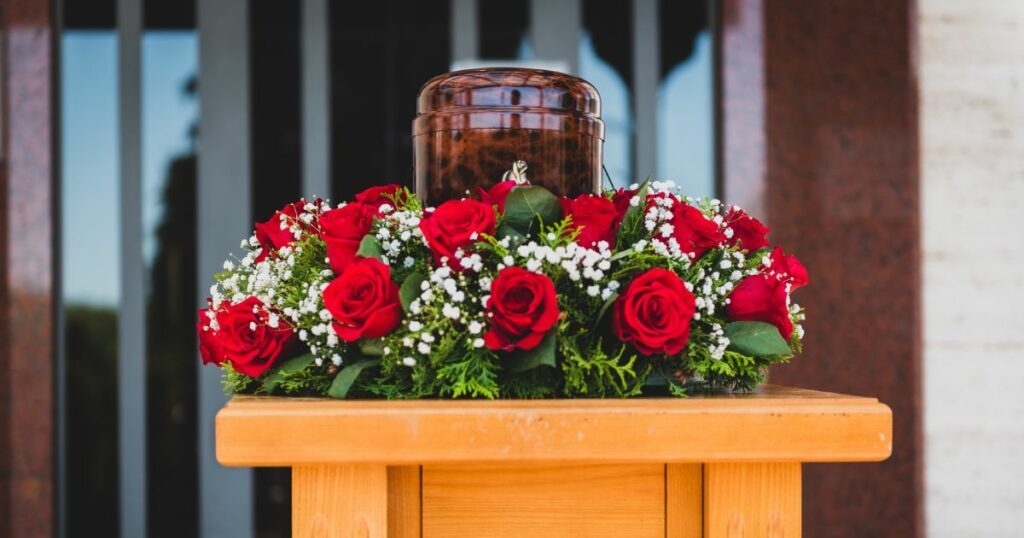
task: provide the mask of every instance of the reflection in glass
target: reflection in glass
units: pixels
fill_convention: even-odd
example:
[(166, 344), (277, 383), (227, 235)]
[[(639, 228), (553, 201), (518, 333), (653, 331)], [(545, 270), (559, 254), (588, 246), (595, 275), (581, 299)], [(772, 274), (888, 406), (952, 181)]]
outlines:
[(705, 30), (697, 35), (692, 55), (675, 66), (660, 82), (658, 101), (658, 177), (676, 180), (686, 194), (697, 197), (714, 196), (713, 131), (713, 109), (711, 51), (712, 47), (709, 32)]
[(605, 186), (624, 187), (632, 183), (632, 137), (633, 133), (631, 99), (630, 90), (625, 80), (610, 64), (597, 55), (592, 37), (588, 32), (584, 32), (579, 51), (579, 62), (580, 76), (597, 87), (602, 99), (602, 118), (605, 123), (604, 164), (613, 185), (609, 185), (606, 178)]
[(197, 532), (196, 372), (194, 335), (196, 284), (196, 171), (195, 132), (197, 113), (195, 78), (197, 70), (197, 38), (194, 30), (146, 30), (142, 40), (142, 184), (143, 254), (147, 269), (147, 413), (148, 525), (150, 536), (159, 537), (196, 536)]
[(117, 355), (117, 307), (119, 299), (120, 268), (118, 246), (119, 228), (117, 108), (117, 38), (113, 30), (71, 30), (63, 32), (61, 44), (61, 245), (62, 311), (64, 324), (66, 457), (65, 468), (66, 527), (69, 537), (118, 536), (118, 453), (116, 367)]
[(341, 2), (330, 3), (332, 126), (332, 189), (335, 200), (346, 200), (368, 186), (391, 182), (412, 186), (412, 148), (411, 125), (414, 117), (418, 90), (429, 79), (448, 70), (450, 63), (450, 0), (423, 0), (398, 6), (395, 2), (362, 2), (359, 10), (349, 9)]
[(613, 186), (623, 187), (635, 182), (633, 160), (633, 128), (634, 116), (632, 102), (633, 42), (631, 2), (608, 2), (600, 0), (583, 0), (583, 35), (579, 51), (580, 58), (579, 63), (581, 77), (595, 84), (602, 97), (602, 117), (606, 123), (605, 166)]

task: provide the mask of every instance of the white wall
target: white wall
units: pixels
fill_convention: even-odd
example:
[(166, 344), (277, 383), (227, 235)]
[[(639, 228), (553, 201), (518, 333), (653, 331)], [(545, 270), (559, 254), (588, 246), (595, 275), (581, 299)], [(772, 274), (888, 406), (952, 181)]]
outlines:
[(1022, 536), (1021, 519), (1024, 515), (1024, 0), (921, 0), (918, 5), (924, 277), (924, 357), (927, 523), (929, 537), (977, 537)]

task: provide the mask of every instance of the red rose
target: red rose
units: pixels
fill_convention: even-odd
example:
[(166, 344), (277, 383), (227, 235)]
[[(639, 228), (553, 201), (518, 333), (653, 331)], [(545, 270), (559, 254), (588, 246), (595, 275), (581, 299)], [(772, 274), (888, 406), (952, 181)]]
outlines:
[(729, 294), (729, 302), (725, 307), (727, 316), (734, 321), (759, 321), (769, 323), (777, 327), (781, 335), (788, 340), (793, 332), (793, 326), (789, 312), (787, 283), (777, 278), (764, 274), (758, 274), (746, 278)]
[(398, 324), (401, 317), (401, 307), (399, 297), (399, 286), (390, 279), (390, 268), (378, 260), (371, 258), (359, 258), (349, 264), (341, 274), (329, 284), (323, 293), (324, 305), (334, 318), (333, 328), (339, 337), (348, 342), (353, 342), (361, 338), (378, 338), (388, 335)]
[(777, 246), (772, 252), (770, 256), (772, 263), (767, 271), (769, 275), (773, 275), (780, 280), (791, 284), (790, 291), (806, 286), (809, 282), (807, 270), (795, 256), (784, 254), (781, 248)]
[(349, 203), (344, 206), (324, 212), (320, 217), (319, 221), (321, 230), (320, 235), (326, 245), (326, 251), (331, 267), (335, 273), (340, 274), (355, 258), (361, 241), (370, 230), (375, 212), (371, 206), (357, 203)]
[(616, 190), (612, 197), (612, 201), (617, 211), (620, 216), (624, 215), (630, 206), (630, 200), (638, 194), (636, 189), (621, 189)]
[(503, 213), (506, 199), (508, 195), (514, 187), (529, 184), (511, 180), (504, 180), (494, 185), (488, 191), (481, 187), (477, 187), (477, 193), (483, 203), (493, 206), (497, 206), (499, 213)]
[(692, 254), (693, 259), (699, 258), (710, 249), (720, 244), (725, 240), (725, 236), (720, 230), (718, 224), (708, 218), (698, 209), (677, 199), (671, 208), (672, 216), (670, 223), (673, 227), (672, 237), (676, 239), (683, 253)]
[(732, 207), (725, 217), (725, 222), (733, 230), (733, 236), (727, 240), (730, 246), (737, 246), (752, 253), (768, 245), (767, 235), (770, 230), (758, 220), (750, 216), (744, 210)]
[(795, 256), (785, 255), (780, 246), (776, 247), (770, 255), (771, 265), (762, 273), (748, 277), (739, 283), (729, 296), (729, 302), (726, 306), (726, 313), (732, 321), (761, 321), (775, 325), (782, 336), (788, 340), (793, 332), (793, 327), (789, 306), (789, 296), (792, 291), (809, 283), (806, 269)]
[(613, 305), (612, 330), (620, 340), (631, 344), (643, 355), (661, 354), (675, 355), (684, 349), (690, 333), (690, 323), (695, 311), (696, 304), (693, 294), (687, 290), (683, 281), (674, 272), (660, 268), (654, 268), (643, 273), (631, 281), (623, 293)]
[(558, 320), (559, 312), (554, 284), (547, 276), (531, 272), (518, 267), (510, 267), (500, 271), (491, 286), (489, 299), (486, 306), (490, 323), (490, 327), (483, 339), (489, 349), (509, 351), (516, 349), (527, 350), (536, 347)]
[(455, 261), (455, 252), (476, 242), (481, 234), (493, 235), (495, 231), (495, 213), (492, 205), (470, 199), (460, 200), (450, 200), (443, 203), (432, 212), (426, 213), (419, 226), (429, 247), (434, 254), (436, 260), (439, 264), (442, 257), (446, 257), (450, 268), (456, 270), (462, 269)]
[(199, 333), (200, 349), (204, 363), (212, 363), (221, 364), (227, 361), (236, 371), (251, 377), (258, 377), (272, 367), (277, 360), (294, 342), (295, 335), (288, 324), (281, 319), (278, 327), (272, 328), (267, 324), (268, 316), (262, 302), (251, 296), (238, 304), (224, 306), (216, 315), (217, 329), (213, 327), (204, 311), (200, 311)]
[(560, 198), (560, 202), (565, 215), (571, 216), (573, 226), (580, 232), (577, 238), (577, 242), (586, 247), (590, 247), (603, 240), (607, 242), (610, 248), (614, 246), (619, 219), (619, 215), (612, 201), (602, 196), (589, 194), (583, 194), (574, 199)]
[(375, 214), (379, 215), (379, 209), (381, 205), (388, 204), (394, 207), (396, 199), (400, 199), (405, 195), (402, 187), (396, 184), (387, 184), (387, 185), (371, 187), (355, 195), (354, 199), (356, 203), (362, 204), (371, 207)]
[[(256, 237), (262, 247), (262, 251), (254, 261), (258, 262), (263, 261), (274, 251), (295, 241), (294, 235), (290, 228), (301, 209), (301, 202), (286, 204), (281, 210), (275, 211), (274, 215), (266, 221), (255, 225)], [(284, 222), (285, 227), (281, 229)]]

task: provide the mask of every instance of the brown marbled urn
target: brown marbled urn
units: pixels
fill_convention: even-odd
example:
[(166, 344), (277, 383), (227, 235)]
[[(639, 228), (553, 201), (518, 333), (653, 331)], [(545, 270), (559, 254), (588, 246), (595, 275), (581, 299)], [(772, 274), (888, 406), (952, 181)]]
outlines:
[(434, 78), (425, 84), (418, 95), (418, 113), (413, 123), (416, 188), (419, 197), (431, 205), (463, 196), (479, 187), (487, 188), (501, 180), (503, 174), (518, 160), (527, 161), (527, 174), (532, 184), (544, 186), (555, 194), (568, 196), (599, 192), (601, 183), (604, 125), (600, 117), (600, 96), (591, 84), (577, 77), (550, 71), (514, 68), (483, 68), (448, 73)]

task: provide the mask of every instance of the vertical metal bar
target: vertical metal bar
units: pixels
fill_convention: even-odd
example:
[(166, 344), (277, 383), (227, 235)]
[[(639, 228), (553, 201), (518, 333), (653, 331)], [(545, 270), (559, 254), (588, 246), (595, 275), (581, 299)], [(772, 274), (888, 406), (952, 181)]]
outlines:
[(451, 0), (451, 62), (474, 60), (479, 58), (479, 23), (478, 0)]
[(330, 45), (328, 0), (303, 0), (301, 25), (302, 45), (302, 95), (303, 133), (302, 150), (303, 154), (302, 193), (308, 200), (317, 196), (330, 197), (330, 70), (329, 53)]
[(644, 177), (657, 171), (657, 109), (660, 59), (659, 48), (658, 0), (633, 0), (633, 88), (635, 123), (635, 160), (634, 169), (636, 177)]
[(142, 249), (141, 149), (141, 54), (142, 0), (120, 0), (117, 4), (118, 48), (118, 95), (120, 202), (120, 251), (121, 283), (118, 323), (118, 380), (120, 527), (123, 536), (144, 536), (146, 532), (146, 482), (146, 347), (144, 265)]
[(540, 60), (552, 60), (566, 62), (572, 75), (578, 73), (579, 57), (579, 49), (582, 33), (582, 0), (530, 0), (530, 36), (536, 58)]
[[(198, 280), (209, 283), (211, 275), (218, 271), (228, 252), (237, 251), (239, 241), (250, 233), (251, 219), (249, 88), (249, 61), (248, 2), (243, 0), (198, 1), (200, 132), (201, 142), (198, 157), (197, 213), (198, 217)], [(220, 384), (220, 370), (199, 365), (198, 382), (199, 471), (200, 491), (200, 536), (205, 537), (251, 537), (254, 533), (253, 508), (253, 472), (249, 469), (231, 469), (220, 466), (215, 459), (214, 432), (214, 416), (226, 400)], [(199, 286), (198, 303), (204, 307), (207, 294), (204, 286)]]

